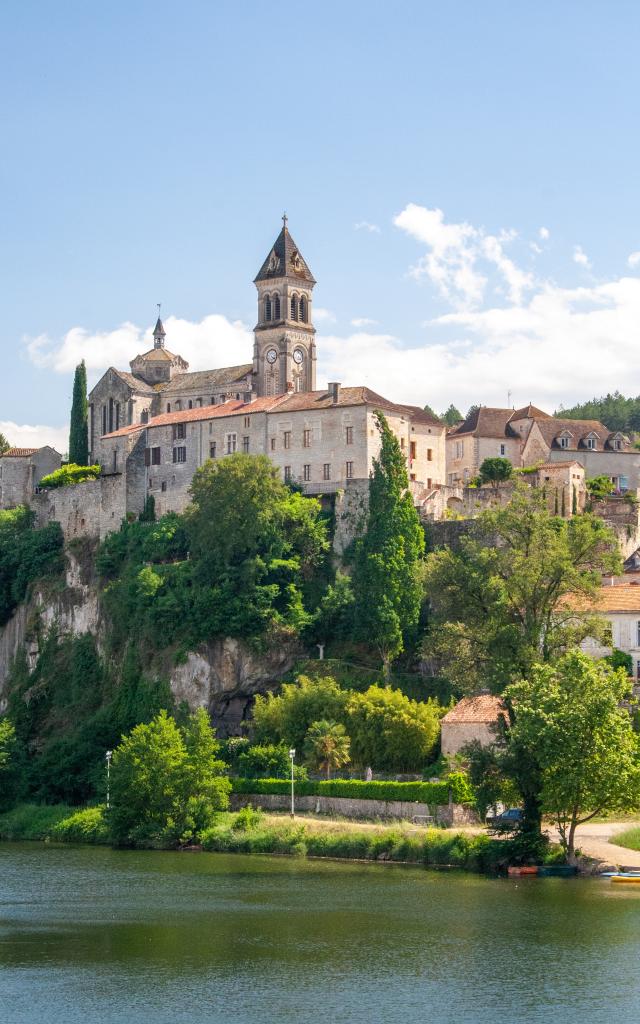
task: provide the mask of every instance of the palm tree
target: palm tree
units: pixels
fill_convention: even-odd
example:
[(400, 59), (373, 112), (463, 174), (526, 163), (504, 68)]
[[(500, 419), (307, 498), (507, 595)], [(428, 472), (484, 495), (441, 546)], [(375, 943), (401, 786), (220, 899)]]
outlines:
[(305, 752), (307, 760), (313, 766), (326, 771), (327, 780), (331, 778), (331, 771), (342, 767), (350, 762), (350, 739), (343, 725), (332, 721), (320, 720), (312, 724), (309, 729), (305, 741)]

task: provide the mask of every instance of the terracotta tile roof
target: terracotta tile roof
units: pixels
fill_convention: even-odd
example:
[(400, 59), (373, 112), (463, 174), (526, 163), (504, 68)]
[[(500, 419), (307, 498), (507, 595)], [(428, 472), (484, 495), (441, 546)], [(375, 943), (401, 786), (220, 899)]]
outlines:
[(565, 597), (560, 603), (564, 607), (584, 611), (591, 611), (595, 614), (618, 613), (632, 613), (640, 616), (640, 586), (628, 583), (602, 587), (593, 601), (589, 601), (583, 597), (577, 595)]
[(471, 697), (463, 697), (442, 719), (442, 724), (477, 723), (494, 724), (498, 722), (501, 715), (505, 714), (506, 709), (501, 697), (490, 695), (480, 695)]
[(2, 457), (30, 457), (40, 450), (39, 448), (31, 448), (13, 447), (3, 453)]
[(494, 437), (498, 438), (509, 437), (519, 438), (519, 434), (509, 426), (509, 422), (513, 415), (513, 410), (483, 406), (472, 411), (462, 423), (451, 431), (448, 436), (454, 436), (470, 434), (479, 437)]
[(123, 436), (141, 429), (159, 427), (178, 423), (204, 421), (222, 417), (237, 415), (248, 415), (272, 410), (285, 400), (287, 396), (263, 397), (248, 403), (237, 400), (232, 400), (216, 405), (211, 405), (168, 413), (164, 413), (150, 419), (147, 424), (137, 424), (125, 427), (102, 437), (106, 439)]
[(148, 424), (138, 423), (132, 425), (126, 426), (119, 429), (108, 434), (101, 435), (102, 439), (125, 436), (144, 429)]
[(546, 462), (537, 466), (538, 471), (547, 469), (560, 468), (567, 468), (575, 466), (579, 467), (583, 472), (584, 468), (581, 463), (576, 460), (563, 460), (559, 461)]
[(335, 405), (342, 407), (358, 405), (369, 405), (381, 410), (412, 418), (417, 421), (432, 424), (442, 428), (442, 423), (419, 407), (397, 404), (383, 397), (364, 386), (352, 387), (341, 386), (338, 397), (338, 401), (334, 402), (331, 392), (327, 391), (302, 392), (284, 396), (284, 400), (278, 411), (285, 412), (308, 411), (330, 408)]
[(511, 417), (512, 422), (513, 421), (526, 418), (531, 419), (544, 419), (551, 418), (550, 415), (529, 403), (527, 407), (514, 411)]

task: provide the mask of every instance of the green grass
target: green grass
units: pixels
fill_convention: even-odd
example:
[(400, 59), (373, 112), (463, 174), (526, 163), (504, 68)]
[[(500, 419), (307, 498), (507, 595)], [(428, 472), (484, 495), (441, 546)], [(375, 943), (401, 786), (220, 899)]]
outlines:
[(65, 805), (44, 805), (22, 804), (0, 816), (0, 839), (17, 841), (22, 840), (35, 840), (74, 843), (107, 844), (109, 840), (103, 814), (104, 808), (100, 806), (81, 809), (69, 807)]
[(640, 827), (633, 827), (615, 835), (612, 839), (616, 846), (621, 846), (636, 851), (640, 851)]

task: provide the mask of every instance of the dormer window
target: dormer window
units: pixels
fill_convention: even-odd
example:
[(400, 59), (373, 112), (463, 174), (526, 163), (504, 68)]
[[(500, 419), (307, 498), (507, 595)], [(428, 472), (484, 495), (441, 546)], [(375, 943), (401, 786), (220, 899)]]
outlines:
[(588, 437), (586, 440), (586, 445), (587, 449), (592, 450), (596, 450), (597, 446), (595, 437)]
[(567, 449), (569, 446), (569, 437), (567, 436), (561, 436), (559, 439), (559, 446), (564, 449)]

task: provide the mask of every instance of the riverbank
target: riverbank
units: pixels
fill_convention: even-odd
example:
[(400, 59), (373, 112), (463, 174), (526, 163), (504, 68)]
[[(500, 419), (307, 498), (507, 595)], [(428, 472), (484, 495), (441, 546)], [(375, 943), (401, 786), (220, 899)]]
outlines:
[[(474, 872), (493, 873), (504, 867), (510, 858), (509, 843), (483, 834), (466, 834), (460, 831), (415, 826), (405, 822), (388, 825), (342, 821), (331, 822), (264, 814), (248, 809), (237, 813), (221, 813), (213, 826), (203, 832), (194, 848), (212, 852), (255, 854), (274, 854), (303, 857), (377, 861), (440, 867), (452, 867)], [(22, 805), (0, 816), (0, 840), (33, 840), (60, 843), (110, 845), (103, 806), (81, 809), (58, 806)]]

